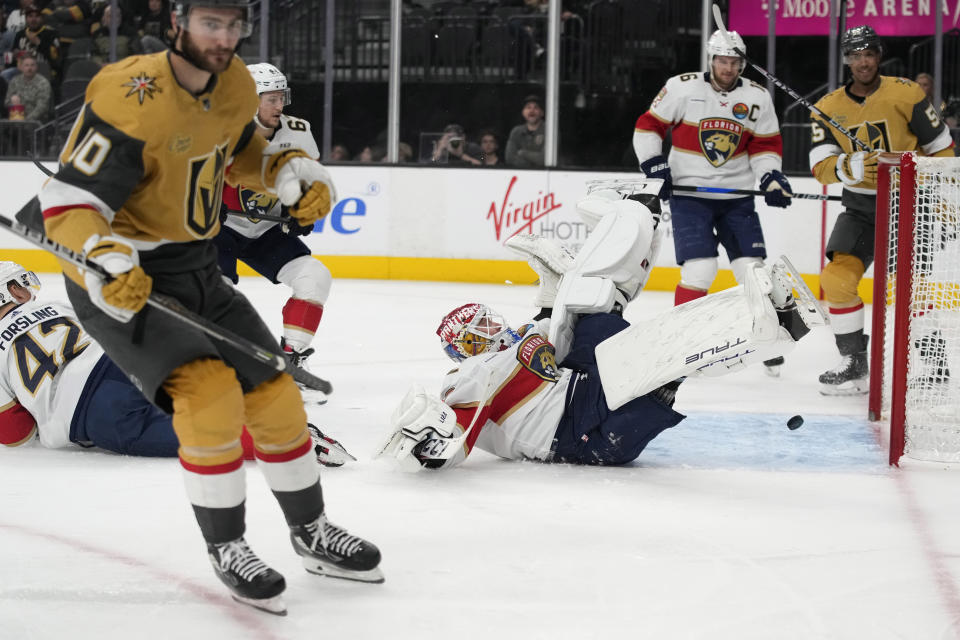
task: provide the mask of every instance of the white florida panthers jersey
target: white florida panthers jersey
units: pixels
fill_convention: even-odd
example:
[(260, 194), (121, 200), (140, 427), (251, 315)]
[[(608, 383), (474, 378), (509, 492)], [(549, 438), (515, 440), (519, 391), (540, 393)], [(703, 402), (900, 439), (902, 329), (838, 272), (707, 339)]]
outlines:
[(535, 323), (520, 328), (521, 339), (506, 350), (467, 358), (444, 378), (440, 398), (454, 409), (461, 432), (469, 427), (479, 409), (480, 414), (461, 451), (444, 464), (446, 468), (463, 460), (474, 447), (508, 459), (549, 460), (556, 431), (565, 409), (566, 392), (572, 375), (571, 370), (557, 368), (553, 347)]
[[(234, 187), (224, 185), (223, 202), (230, 210), (250, 215), (254, 220), (230, 215), (224, 224), (247, 238), (257, 238), (274, 226), (276, 222), (255, 220), (257, 214), (281, 215), (281, 208), (277, 195), (258, 192), (241, 185)], [(310, 128), (310, 124), (305, 120), (282, 114), (279, 125), (264, 152), (266, 156), (286, 149), (295, 148), (303, 150), (314, 159), (319, 159), (320, 154)]]
[[(636, 154), (640, 163), (662, 153), (662, 142), (669, 131), (672, 137), (672, 147), (668, 160), (674, 185), (753, 189), (757, 178), (772, 170), (782, 170), (782, 142), (778, 122), (769, 93), (762, 86), (741, 77), (732, 91), (718, 91), (711, 85), (708, 72), (684, 73), (670, 78), (653, 101), (648, 111), (639, 117), (636, 123), (633, 141)], [(698, 193), (697, 197), (714, 198), (743, 197), (735, 195)], [(681, 192), (677, 195), (690, 196), (694, 193)]]
[(59, 448), (70, 444), (69, 436), (70, 426), (77, 404), (91, 371), (103, 354), (103, 350), (81, 327), (70, 307), (57, 303), (32, 301), (15, 308), (0, 320), (0, 356), (4, 360), (0, 378), (0, 443), (12, 444), (2, 431), (2, 414), (15, 408), (18, 403), (31, 414), (36, 422), (41, 443), (46, 447)]

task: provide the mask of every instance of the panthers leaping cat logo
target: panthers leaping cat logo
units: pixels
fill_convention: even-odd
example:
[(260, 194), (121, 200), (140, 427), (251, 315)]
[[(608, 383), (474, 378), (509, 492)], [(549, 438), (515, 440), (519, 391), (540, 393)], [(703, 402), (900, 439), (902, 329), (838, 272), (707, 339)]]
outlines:
[(722, 165), (735, 154), (742, 138), (743, 128), (741, 124), (731, 120), (719, 118), (701, 120), (699, 127), (699, 136), (701, 148), (704, 155), (712, 165), (718, 167)]

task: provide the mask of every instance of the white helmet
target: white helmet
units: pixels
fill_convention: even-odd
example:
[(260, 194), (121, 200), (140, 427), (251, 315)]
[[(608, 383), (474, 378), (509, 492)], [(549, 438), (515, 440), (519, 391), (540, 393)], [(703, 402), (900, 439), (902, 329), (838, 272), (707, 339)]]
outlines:
[(0, 307), (10, 303), (17, 303), (16, 299), (11, 295), (8, 285), (12, 281), (29, 290), (31, 294), (31, 300), (35, 299), (37, 293), (40, 289), (41, 284), (39, 279), (33, 271), (26, 270), (20, 265), (11, 261), (0, 261)]
[(735, 31), (727, 31), (728, 38), (724, 37), (720, 30), (715, 30), (709, 39), (707, 45), (708, 62), (712, 65), (713, 59), (716, 56), (740, 57), (741, 61), (740, 69), (742, 73), (745, 66), (745, 61), (741, 55), (735, 50), (738, 49), (745, 54), (746, 52), (746, 46), (741, 36)]
[(268, 63), (256, 63), (258, 64), (246, 65), (256, 83), (258, 96), (269, 92), (284, 91), (284, 106), (291, 104), (291, 95), (285, 75), (276, 67)]

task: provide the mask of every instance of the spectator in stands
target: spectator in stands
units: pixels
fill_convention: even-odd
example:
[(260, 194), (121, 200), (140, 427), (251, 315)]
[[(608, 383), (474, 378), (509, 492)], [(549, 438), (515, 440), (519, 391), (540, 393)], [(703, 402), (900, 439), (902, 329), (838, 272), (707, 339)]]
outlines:
[(4, 103), (9, 110), (11, 106), (23, 106), (23, 119), (44, 122), (48, 121), (51, 109), (52, 89), (49, 81), (38, 73), (38, 61), (36, 55), (29, 51), (25, 51), (21, 53), (18, 65), (21, 73), (10, 80)]
[(175, 36), (175, 32), (171, 25), (169, 2), (165, 0), (148, 0), (145, 8), (136, 15), (135, 23), (141, 38), (142, 47), (145, 52), (157, 52), (166, 49)]
[(19, 0), (19, 8), (10, 11), (3, 30), (11, 32), (14, 34), (26, 26), (25, 13), (25, 9), (33, 4), (32, 0)]
[(8, 21), (5, 8), (0, 7), (0, 68), (6, 67), (6, 58), (9, 53), (12, 59), (12, 52), (16, 30), (6, 28), (4, 26)]
[(341, 144), (335, 144), (331, 149), (329, 159), (332, 162), (345, 162), (350, 161), (350, 153), (347, 147)]
[[(91, 26), (91, 35), (93, 39), (92, 58), (101, 63), (108, 62), (110, 58), (111, 40), (111, 19), (112, 15), (111, 4), (106, 4), (98, 20)], [(136, 30), (130, 22), (125, 19), (118, 3), (117, 10), (117, 23), (115, 52), (117, 61), (130, 55), (142, 53), (142, 49), (139, 36)]]
[(487, 166), (502, 165), (503, 161), (499, 154), (499, 142), (495, 133), (491, 130), (486, 130), (481, 133), (480, 143), (481, 155), (480, 154), (481, 165)]
[(949, 129), (955, 145), (954, 150), (955, 154), (960, 153), (960, 101), (951, 101), (944, 109), (942, 113), (943, 120)]
[(545, 136), (543, 99), (536, 95), (529, 95), (523, 100), (522, 115), (525, 122), (513, 128), (509, 135), (506, 147), (506, 164), (517, 167), (542, 167), (544, 163), (544, 142)]
[(71, 43), (75, 40), (88, 37), (93, 13), (91, 3), (87, 0), (53, 0), (42, 12), (45, 17), (47, 25), (57, 31), (65, 56)]
[(481, 153), (480, 149), (476, 144), (468, 143), (463, 127), (455, 123), (451, 123), (444, 128), (441, 138), (434, 143), (431, 159), (431, 163), (467, 166), (477, 166), (481, 164), (480, 157)]
[(926, 95), (929, 102), (936, 107), (938, 113), (943, 114), (947, 102), (943, 101), (938, 105), (934, 102), (934, 95), (935, 87), (934, 78), (930, 73), (922, 72), (916, 75), (914, 80), (923, 90)]
[(412, 146), (405, 142), (399, 142), (398, 147), (398, 163), (406, 163), (413, 162), (413, 158), (414, 156)]
[[(59, 36), (58, 32), (44, 23), (44, 17), (36, 5), (30, 5), (24, 11), (26, 19), (26, 26), (17, 33), (14, 40), (14, 58), (19, 60), (18, 53), (24, 51), (31, 51), (38, 62), (44, 62), (49, 65), (53, 77), (57, 76), (62, 60)], [(1, 75), (9, 82), (11, 78), (19, 73), (19, 69), (5, 69)]]

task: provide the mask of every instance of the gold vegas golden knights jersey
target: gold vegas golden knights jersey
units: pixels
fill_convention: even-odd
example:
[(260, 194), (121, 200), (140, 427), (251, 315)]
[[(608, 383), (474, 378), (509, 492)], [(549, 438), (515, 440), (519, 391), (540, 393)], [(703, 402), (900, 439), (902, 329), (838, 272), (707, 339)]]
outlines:
[[(823, 97), (816, 106), (874, 150), (889, 151), (918, 151), (925, 155), (952, 155), (952, 141), (949, 131), (927, 99), (919, 85), (905, 78), (881, 76), (880, 87), (865, 99), (850, 94), (846, 85)], [(811, 112), (812, 128), (812, 146), (809, 157), (810, 166), (816, 178), (823, 184), (840, 182), (835, 172), (838, 155), (857, 151), (851, 140)], [(875, 181), (866, 181), (853, 186), (844, 186), (843, 199), (845, 205), (857, 203), (872, 210), (876, 187)]]
[(50, 237), (77, 251), (92, 233), (117, 235), (130, 240), (139, 251), (148, 251), (166, 244), (210, 239), (219, 231), (219, 209), (225, 179), (266, 191), (272, 186), (280, 154), (265, 162), (262, 155), (267, 142), (255, 132), (253, 117), (259, 105), (254, 81), (241, 60), (235, 56), (225, 73), (213, 77), (202, 95), (194, 96), (176, 82), (167, 53), (133, 56), (103, 68), (91, 81), (86, 92), (86, 100), (60, 156), (61, 169), (45, 184), (40, 196), (45, 224)]

